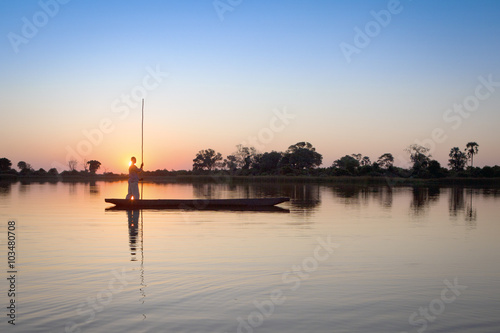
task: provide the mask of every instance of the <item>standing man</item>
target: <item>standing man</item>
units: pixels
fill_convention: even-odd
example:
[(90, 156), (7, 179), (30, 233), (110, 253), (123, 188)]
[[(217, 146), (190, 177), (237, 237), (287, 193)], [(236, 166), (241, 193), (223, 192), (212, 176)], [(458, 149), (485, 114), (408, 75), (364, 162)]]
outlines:
[(139, 172), (143, 172), (143, 169), (144, 163), (141, 164), (141, 168), (139, 168), (135, 165), (136, 163), (136, 159), (135, 157), (131, 157), (131, 162), (132, 162), (129, 168), (128, 192), (126, 199), (131, 200), (136, 200), (140, 199), (139, 189), (138, 185), (139, 179)]

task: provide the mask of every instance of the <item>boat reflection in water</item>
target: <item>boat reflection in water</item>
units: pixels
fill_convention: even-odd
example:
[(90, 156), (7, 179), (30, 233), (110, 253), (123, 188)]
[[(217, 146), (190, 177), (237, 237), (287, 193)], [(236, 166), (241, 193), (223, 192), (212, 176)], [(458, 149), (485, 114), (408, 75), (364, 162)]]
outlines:
[(281, 197), (283, 198), (277, 198), (229, 199), (212, 199), (208, 198), (198, 199), (151, 199), (139, 200), (117, 199), (105, 199), (105, 202), (114, 204), (116, 208), (121, 209), (135, 210), (140, 209), (169, 209), (192, 210), (259, 210), (271, 208), (280, 203), (281, 203), (291, 200), (288, 198)]
[(241, 211), (264, 212), (275, 212), (290, 213), (289, 209), (282, 208), (275, 205), (275, 201), (279, 203), (289, 201), (289, 198), (261, 198), (259, 199), (249, 199), (250, 200), (262, 200), (262, 202), (272, 202), (272, 204), (260, 204), (254, 205), (240, 204), (240, 202), (248, 200), (248, 199), (228, 199), (223, 200), (201, 199), (177, 200), (178, 199), (166, 200), (160, 200), (156, 199), (152, 200), (137, 200), (133, 201), (124, 199), (105, 199), (106, 202), (116, 205), (105, 209), (107, 210), (125, 210), (129, 211), (144, 210), (181, 210), (185, 211), (200, 210), (223, 211)]

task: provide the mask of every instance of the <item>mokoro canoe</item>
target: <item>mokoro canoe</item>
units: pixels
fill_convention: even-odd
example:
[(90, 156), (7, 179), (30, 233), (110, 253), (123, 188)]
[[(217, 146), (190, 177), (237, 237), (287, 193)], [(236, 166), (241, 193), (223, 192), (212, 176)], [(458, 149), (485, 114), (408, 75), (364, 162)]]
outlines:
[(285, 197), (281, 197), (279, 198), (262, 198), (240, 199), (147, 199), (139, 200), (117, 199), (105, 199), (105, 202), (114, 204), (116, 208), (133, 209), (148, 209), (146, 208), (159, 209), (165, 208), (174, 209), (199, 209), (222, 208), (242, 208), (269, 207), (291, 200)]

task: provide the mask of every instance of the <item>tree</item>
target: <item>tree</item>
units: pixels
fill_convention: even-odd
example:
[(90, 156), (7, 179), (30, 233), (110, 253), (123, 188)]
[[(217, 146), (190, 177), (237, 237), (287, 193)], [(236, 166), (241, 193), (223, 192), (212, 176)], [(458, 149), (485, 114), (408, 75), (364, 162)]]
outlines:
[(17, 166), (20, 170), (21, 171), (25, 170), (27, 167), (27, 163), (23, 161), (19, 161), (17, 165)]
[(444, 172), (443, 174), (441, 166), (439, 162), (435, 160), (431, 160), (429, 163), (428, 167), (427, 169), (431, 177), (435, 178), (439, 178), (444, 177)]
[(361, 159), (360, 164), (362, 166), (370, 166), (372, 164), (370, 158), (367, 156), (365, 156)]
[(228, 155), (226, 159), (224, 159), (223, 164), (225, 168), (232, 172), (236, 170), (238, 165), (237, 162), (237, 157), (233, 155)]
[(211, 170), (216, 166), (217, 162), (222, 160), (222, 156), (220, 153), (216, 153), (213, 149), (209, 149), (205, 150), (200, 150), (196, 155), (195, 159), (193, 159), (193, 170)]
[(39, 170), (35, 171), (36, 176), (37, 175), (39, 175), (43, 176), (47, 174), (47, 171), (45, 169), (41, 168)]
[(98, 169), (100, 168), (101, 164), (99, 161), (95, 160), (89, 160), (91, 161), (87, 161), (87, 163), (89, 166), (89, 171), (93, 174), (95, 174)]
[(56, 168), (51, 168), (50, 170), (49, 168), (48, 174), (53, 175), (53, 176), (58, 175), (58, 172)]
[(359, 160), (352, 156), (346, 155), (345, 156), (333, 162), (332, 167), (340, 169), (345, 170), (351, 174), (354, 174), (356, 170), (360, 165), (360, 164)]
[(360, 166), (367, 166), (371, 165), (371, 161), (369, 157), (367, 156), (363, 156), (363, 155), (359, 153), (357, 154), (352, 154), (350, 155), (358, 161)]
[(429, 164), (431, 155), (427, 155), (431, 149), (415, 144), (409, 146), (405, 149), (410, 155), (410, 159), (413, 163), (413, 170), (417, 175), (421, 173), (421, 171), (425, 170)]
[(75, 171), (78, 163), (77, 160), (73, 159), (68, 161), (68, 166), (70, 171)]
[(467, 157), (471, 160), (471, 167), (473, 167), (473, 159), (474, 155), (478, 153), (478, 149), (479, 145), (475, 142), (468, 142), (466, 146)]
[(0, 158), (0, 171), (7, 171), (11, 170), (11, 168), (12, 164), (10, 160), (6, 158)]
[(322, 155), (316, 152), (315, 148), (308, 142), (299, 142), (299, 143), (289, 146), (283, 157), (283, 162), (293, 169), (302, 170), (317, 167), (321, 165), (322, 161)]
[(274, 151), (270, 152), (268, 152), (258, 155), (255, 163), (256, 167), (260, 173), (275, 173), (278, 171), (280, 163), (282, 158), (282, 154), (278, 152)]
[(465, 167), (467, 161), (467, 157), (466, 153), (462, 152), (458, 147), (453, 147), (450, 151), (449, 155), (450, 159), (449, 160), (448, 165), (452, 170), (457, 171), (462, 171)]
[(494, 170), (493, 168), (489, 166), (484, 166), (481, 171), (481, 175), (484, 177), (491, 178), (489, 177), (494, 177)]
[(21, 172), (25, 171), (24, 172), (30, 171), (32, 170), (32, 166), (24, 161), (19, 161), (21, 162), (18, 162), (17, 166), (20, 170)]
[(394, 160), (394, 158), (392, 154), (390, 153), (383, 153), (385, 154), (381, 155), (377, 161), (377, 165), (378, 164), (380, 168), (387, 169), (388, 169), (393, 166)]
[(253, 147), (245, 147), (240, 144), (236, 146), (238, 150), (231, 155), (236, 157), (236, 162), (237, 168), (241, 168), (242, 170), (246, 170), (250, 169), (255, 160), (257, 153), (255, 148)]
[(25, 175), (29, 174), (34, 171), (29, 163), (26, 163), (25, 161), (22, 161), (18, 162), (17, 166), (20, 170), (20, 173), (23, 175)]
[(361, 162), (362, 158), (362, 154), (358, 153), (359, 154), (351, 154), (351, 156), (360, 162)]

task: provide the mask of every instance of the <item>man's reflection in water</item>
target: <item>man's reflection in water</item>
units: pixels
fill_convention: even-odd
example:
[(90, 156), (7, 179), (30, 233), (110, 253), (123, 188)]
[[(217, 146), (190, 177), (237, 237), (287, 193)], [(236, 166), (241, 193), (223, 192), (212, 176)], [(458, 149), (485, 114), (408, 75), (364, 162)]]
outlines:
[(139, 210), (127, 210), (128, 223), (129, 233), (129, 242), (131, 254), (131, 261), (137, 261), (136, 255), (137, 255), (138, 228), (140, 212)]
[[(142, 303), (144, 304), (146, 295), (145, 290), (146, 285), (145, 283), (144, 262), (143, 243), (142, 245), (143, 236), (142, 234), (143, 230), (141, 224), (141, 234), (139, 234), (139, 224), (140, 210), (127, 210), (128, 223), (129, 235), (129, 242), (131, 254), (131, 261), (137, 261), (137, 251), (140, 251), (140, 291)], [(144, 320), (146, 319), (146, 315), (147, 314), (143, 313)]]

